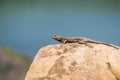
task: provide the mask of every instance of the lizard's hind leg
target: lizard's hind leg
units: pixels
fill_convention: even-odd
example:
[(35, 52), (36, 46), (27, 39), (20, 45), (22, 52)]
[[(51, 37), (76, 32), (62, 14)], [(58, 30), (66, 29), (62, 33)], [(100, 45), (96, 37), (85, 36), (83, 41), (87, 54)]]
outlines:
[(78, 41), (79, 44), (86, 44), (86, 42), (82, 41)]

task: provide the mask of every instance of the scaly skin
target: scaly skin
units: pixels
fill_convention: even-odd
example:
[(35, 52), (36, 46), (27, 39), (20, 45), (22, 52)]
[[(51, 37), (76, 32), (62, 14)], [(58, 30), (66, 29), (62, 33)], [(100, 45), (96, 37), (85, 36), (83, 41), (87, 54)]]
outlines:
[(60, 42), (65, 43), (74, 43), (85, 44), (89, 43), (102, 44), (113, 47), (117, 49), (119, 49), (119, 47), (111, 44), (101, 42), (90, 39), (82, 37), (65, 37), (57, 35), (53, 35), (52, 38)]

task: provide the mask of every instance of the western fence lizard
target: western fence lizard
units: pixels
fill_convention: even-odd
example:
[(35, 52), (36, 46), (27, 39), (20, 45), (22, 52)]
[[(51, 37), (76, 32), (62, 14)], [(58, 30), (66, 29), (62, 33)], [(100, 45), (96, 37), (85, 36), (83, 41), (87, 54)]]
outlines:
[(119, 47), (114, 45), (102, 42), (97, 41), (83, 37), (65, 37), (57, 35), (53, 35), (52, 38), (60, 42), (65, 43), (75, 43), (84, 44), (91, 43), (102, 44), (107, 45), (113, 47), (117, 49), (119, 49)]

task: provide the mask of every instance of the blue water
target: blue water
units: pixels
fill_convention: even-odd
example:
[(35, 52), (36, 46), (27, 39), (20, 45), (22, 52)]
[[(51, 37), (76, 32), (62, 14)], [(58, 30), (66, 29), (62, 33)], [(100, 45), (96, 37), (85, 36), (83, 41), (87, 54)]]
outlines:
[(105, 11), (107, 10), (101, 10), (93, 9), (91, 10), (77, 9), (63, 8), (65, 7), (60, 8), (56, 8), (49, 10), (42, 9), (38, 7), (32, 8), (22, 9), (18, 9), (11, 7), (4, 10), (3, 11), (0, 15), (0, 46), (8, 46), (17, 51), (25, 53), (33, 57), (34, 57), (37, 52), (41, 47), (51, 44), (56, 44), (57, 42), (50, 37), (54, 34), (57, 34), (65, 36), (81, 36), (86, 37), (100, 41), (101, 41), (117, 45), (118, 46), (120, 46), (120, 11), (116, 10), (111, 10)]

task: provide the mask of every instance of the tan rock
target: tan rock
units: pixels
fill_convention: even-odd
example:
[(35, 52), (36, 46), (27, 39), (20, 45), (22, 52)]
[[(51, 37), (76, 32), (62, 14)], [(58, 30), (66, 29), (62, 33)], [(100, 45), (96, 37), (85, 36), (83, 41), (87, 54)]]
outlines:
[(74, 43), (70, 43), (66, 44), (59, 44), (51, 45), (44, 47), (39, 50), (32, 63), (26, 75), (25, 80), (119, 80), (120, 78), (120, 49), (116, 49), (112, 47), (101, 44), (95, 44), (91, 43), (87, 45)]

